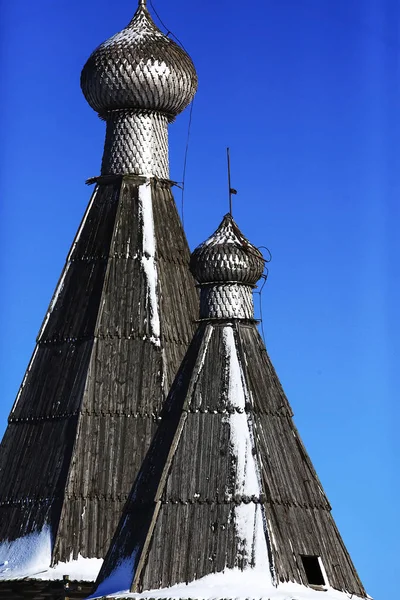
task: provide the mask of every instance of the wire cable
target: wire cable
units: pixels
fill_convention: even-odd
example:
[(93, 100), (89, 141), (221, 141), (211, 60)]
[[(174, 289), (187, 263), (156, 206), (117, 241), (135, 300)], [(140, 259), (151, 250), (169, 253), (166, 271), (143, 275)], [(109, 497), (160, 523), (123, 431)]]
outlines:
[(268, 268), (266, 266), (266, 273), (262, 275), (262, 279), (264, 280), (260, 290), (255, 292), (259, 295), (259, 305), (260, 321), (261, 333), (264, 344), (266, 347), (265, 336), (262, 307), (262, 292), (268, 278), (269, 272)]
[[(185, 183), (188, 153), (193, 111), (194, 99), (193, 99), (190, 105), (188, 128), (185, 151), (184, 157), (182, 178), (181, 195), (181, 215), (182, 225), (184, 229), (184, 199)], [(154, 5), (152, 0), (149, 0), (149, 2), (155, 15), (163, 28), (164, 28), (166, 32), (166, 36), (172, 36), (183, 50), (186, 52), (186, 50), (183, 44), (165, 24), (159, 15)]]
[(152, 1), (153, 0), (150, 0), (150, 4), (154, 13), (159, 21), (161, 25), (167, 32), (166, 36), (167, 34), (167, 37), (170, 32), (160, 17)]
[(188, 127), (186, 143), (184, 158), (182, 178), (181, 199), (181, 215), (182, 225), (184, 229), (184, 201), (185, 183), (186, 175), (187, 161), (189, 146), (190, 136), (191, 130), (193, 109), (194, 103), (194, 97), (191, 103), (190, 107)]
[(186, 52), (185, 48), (181, 41), (175, 35), (165, 24), (162, 20), (153, 4), (152, 0), (149, 0), (153, 11), (160, 23), (163, 28), (165, 29), (167, 38), (170, 35), (174, 38), (181, 48)]

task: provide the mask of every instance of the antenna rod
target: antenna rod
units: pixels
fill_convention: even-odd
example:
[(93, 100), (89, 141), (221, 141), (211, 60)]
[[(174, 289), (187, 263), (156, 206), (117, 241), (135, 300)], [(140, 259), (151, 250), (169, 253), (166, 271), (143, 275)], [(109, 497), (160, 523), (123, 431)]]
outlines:
[(230, 158), (230, 149), (228, 146), (227, 151), (227, 157), (228, 175), (228, 179), (229, 199), (229, 212), (232, 217), (232, 195), (236, 195), (237, 194), (237, 190), (231, 187), (231, 179)]
[(229, 200), (229, 212), (232, 217), (232, 199), (231, 184), (231, 180), (230, 161), (230, 149), (231, 148), (227, 147), (227, 160), (228, 176), (228, 180)]

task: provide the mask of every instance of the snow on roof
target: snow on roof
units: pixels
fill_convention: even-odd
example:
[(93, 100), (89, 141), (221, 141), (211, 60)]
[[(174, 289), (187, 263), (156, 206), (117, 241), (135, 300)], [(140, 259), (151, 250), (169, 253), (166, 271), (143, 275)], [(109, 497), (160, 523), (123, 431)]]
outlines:
[[(229, 369), (228, 406), (235, 410), (226, 417), (230, 426), (230, 441), (232, 454), (237, 462), (235, 494), (260, 497), (262, 491), (260, 476), (253, 452), (254, 443), (252, 437), (251, 416), (245, 412), (246, 400), (248, 395), (238, 357), (232, 326), (230, 324), (223, 329), (223, 341)], [(248, 503), (242, 503), (234, 508), (235, 525), (238, 537), (241, 541), (241, 548), (242, 554), (252, 561), (254, 566), (260, 568), (265, 573), (264, 577), (270, 577), (270, 569), (266, 539), (266, 535), (263, 524), (264, 512), (260, 504)]]
[(151, 190), (151, 185), (150, 180), (144, 184), (140, 185), (138, 194), (139, 204), (139, 213), (141, 220), (142, 227), (143, 245), (142, 265), (146, 276), (148, 288), (148, 297), (150, 317), (151, 335), (151, 341), (156, 345), (160, 346), (160, 320), (158, 307), (157, 288), (157, 269), (155, 260), (156, 248)]
[[(281, 584), (276, 587), (272, 584), (267, 572), (261, 569), (249, 569), (242, 571), (238, 569), (227, 569), (223, 572), (209, 575), (201, 579), (185, 584), (178, 584), (169, 588), (146, 591), (140, 594), (123, 591), (102, 598), (133, 599), (139, 600), (148, 598), (155, 599), (172, 599), (210, 600), (225, 599), (246, 600), (251, 599), (264, 600), (345, 600), (349, 599), (358, 600), (356, 596), (327, 587), (320, 590), (316, 590), (296, 583), (288, 582)], [(90, 598), (101, 598), (97, 595)]]
[(92, 558), (85, 558), (79, 555), (78, 559), (57, 563), (54, 567), (50, 567), (52, 549), (50, 527), (44, 527), (41, 531), (35, 532), (11, 542), (3, 542), (0, 546), (0, 580), (15, 580), (28, 578), (38, 580), (62, 580), (64, 575), (68, 575), (71, 581), (95, 581), (102, 564), (102, 559)]

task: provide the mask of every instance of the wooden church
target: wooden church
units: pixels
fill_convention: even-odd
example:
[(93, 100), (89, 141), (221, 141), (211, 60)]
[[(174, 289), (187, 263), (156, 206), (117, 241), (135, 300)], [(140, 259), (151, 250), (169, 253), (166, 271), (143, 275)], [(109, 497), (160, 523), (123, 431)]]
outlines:
[(265, 268), (262, 254), (243, 235), (229, 213), (215, 233), (191, 255), (172, 195), (168, 156), (168, 125), (192, 100), (197, 88), (197, 73), (187, 53), (157, 29), (143, 0), (128, 26), (95, 49), (82, 70), (81, 87), (89, 104), (107, 124), (101, 175), (92, 181), (95, 187), (37, 338), (37, 344), (12, 409), (0, 450), (0, 599), (63, 600), (93, 597), (212, 598), (267, 598), (274, 600), (368, 598), (333, 520), (328, 501), (296, 429), (288, 402), (255, 325), (252, 293)]
[(256, 326), (253, 307), (253, 289), (264, 271), (264, 256), (244, 237), (229, 213), (213, 235), (192, 253), (190, 267), (200, 289), (200, 311), (197, 329), (165, 403), (160, 423), (134, 485), (98, 578), (95, 598), (117, 593), (117, 598), (128, 598), (130, 592), (154, 598), (259, 598), (296, 600), (366, 598), (365, 591), (333, 520), (329, 503), (293, 422), (291, 409)]

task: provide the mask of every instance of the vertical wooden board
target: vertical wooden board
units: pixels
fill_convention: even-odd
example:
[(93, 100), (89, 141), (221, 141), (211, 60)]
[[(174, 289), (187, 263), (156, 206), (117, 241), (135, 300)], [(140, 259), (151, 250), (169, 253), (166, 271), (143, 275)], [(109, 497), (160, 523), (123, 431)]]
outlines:
[[(344, 545), (329, 510), (313, 509), (296, 506), (268, 505), (266, 509), (277, 544), (273, 548), (275, 563), (279, 577), (283, 580), (290, 580), (307, 585), (307, 579), (301, 561), (301, 555), (308, 555), (321, 556), (331, 586), (335, 588), (364, 598), (366, 593)], [(335, 568), (340, 565), (340, 569)]]
[[(237, 546), (233, 520), (228, 518), (231, 508), (231, 504), (200, 504), (168, 503), (162, 505), (157, 521), (150, 548), (142, 581), (142, 590), (148, 590), (161, 587), (167, 587), (178, 583), (189, 582), (217, 571), (217, 564), (219, 571), (232, 564), (237, 553)], [(218, 552), (220, 548), (229, 548), (228, 554)], [(221, 523), (227, 524), (224, 528), (215, 525)]]
[[(46, 523), (55, 534), (63, 492), (63, 484), (67, 475), (77, 419), (75, 416), (68, 418), (40, 422), (9, 425), (4, 438), (2, 475), (4, 483), (0, 491), (0, 536), (10, 541), (27, 534), (41, 530)], [(19, 452), (14, 451), (17, 445)]]
[(229, 425), (226, 420), (226, 416), (222, 414), (206, 413), (189, 413), (187, 417), (183, 432), (172, 462), (163, 496), (164, 501), (194, 501), (198, 499), (202, 501), (214, 501), (220, 497), (223, 501), (228, 494), (232, 494), (234, 490), (235, 472), (230, 467), (230, 461), (228, 453), (229, 445)]
[(246, 379), (250, 394), (254, 412), (283, 414), (292, 415), (293, 413), (287, 398), (260, 336), (259, 332), (254, 324), (248, 324), (238, 323), (236, 328), (238, 336), (239, 350), (246, 368)]
[[(19, 396), (10, 414), (9, 423), (19, 423), (22, 428), (24, 422), (34, 419), (64, 418), (69, 415), (77, 413), (81, 403), (92, 346), (92, 340), (80, 342), (72, 340), (59, 345), (39, 345), (20, 391)], [(3, 450), (0, 455), (0, 462), (2, 457)]]
[(65, 266), (51, 303), (49, 318), (45, 318), (45, 322), (40, 335), (40, 341), (53, 340), (63, 340), (69, 338), (80, 338), (93, 335), (100, 301), (111, 241), (118, 202), (119, 186), (107, 186), (97, 188), (77, 235), (73, 243)]
[[(162, 332), (166, 340), (188, 345), (195, 331), (195, 323), (199, 313), (199, 302), (194, 280), (189, 270), (189, 263), (190, 253), (186, 239), (170, 188), (162, 184), (156, 184), (153, 188), (154, 200), (153, 209), (155, 232), (157, 243), (157, 260), (160, 291), (160, 310), (164, 317)], [(169, 356), (167, 356), (167, 364), (169, 361)], [(179, 365), (174, 367), (177, 371)]]
[(118, 195), (119, 186), (109, 186), (95, 191), (77, 235), (72, 245), (67, 262), (51, 303), (39, 336), (39, 342), (27, 371), (19, 396), (10, 416), (10, 422), (2, 443), (0, 457), (0, 504), (3, 499), (17, 506), (22, 496), (29, 506), (29, 510), (14, 511), (12, 521), (3, 521), (2, 539), (15, 539), (22, 532), (35, 531), (44, 524), (41, 498), (47, 499), (53, 535), (57, 530), (58, 520), (75, 437), (78, 411), (81, 403), (92, 346), (92, 340), (103, 283)]
[(81, 410), (83, 414), (111, 414), (153, 416), (157, 416), (160, 412), (163, 405), (164, 397), (162, 382), (162, 358), (159, 348), (148, 340), (138, 339), (121, 339), (117, 337), (109, 337), (96, 340), (88, 372), (87, 385)]
[[(155, 421), (147, 416), (107, 415), (81, 415), (78, 434), (67, 486), (67, 495), (65, 499), (61, 516), (58, 537), (63, 543), (67, 540), (75, 555), (103, 557), (109, 546), (139, 467), (155, 430)], [(81, 513), (74, 511), (76, 498), (80, 498), (84, 501), (86, 521), (92, 527), (94, 538), (77, 540), (75, 532), (79, 531), (82, 524)], [(57, 544), (58, 560), (68, 560), (62, 551), (62, 546)], [(91, 431), (97, 431), (97, 436), (92, 435)]]

